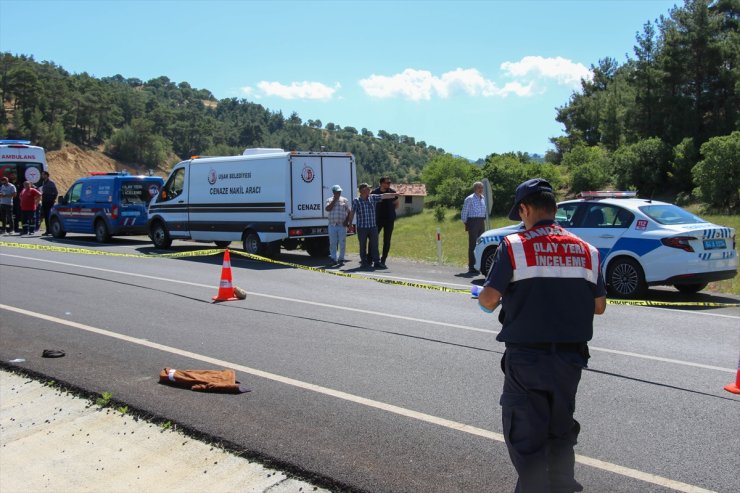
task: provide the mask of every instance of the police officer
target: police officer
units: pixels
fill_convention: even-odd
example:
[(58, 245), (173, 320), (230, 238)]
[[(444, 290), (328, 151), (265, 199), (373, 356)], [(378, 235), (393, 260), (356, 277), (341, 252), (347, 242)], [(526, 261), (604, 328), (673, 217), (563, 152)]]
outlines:
[(503, 430), (510, 457), (519, 477), (514, 492), (575, 492), (584, 489), (574, 478), (574, 449), (581, 426), (573, 417), (575, 398), (582, 371), (589, 357), (587, 343), (592, 338), (594, 314), (602, 314), (606, 308), (605, 288), (597, 249), (559, 226), (554, 220), (557, 207), (551, 185), (545, 179), (535, 178), (524, 182), (517, 187), (514, 205), (509, 214), (511, 220), (523, 220), (526, 230), (506, 237), (498, 248), (496, 260), (477, 299), (482, 310), (489, 312), (502, 303), (499, 319), (504, 326), (496, 339), (505, 343), (506, 348), (501, 364), (505, 377), (501, 398)]

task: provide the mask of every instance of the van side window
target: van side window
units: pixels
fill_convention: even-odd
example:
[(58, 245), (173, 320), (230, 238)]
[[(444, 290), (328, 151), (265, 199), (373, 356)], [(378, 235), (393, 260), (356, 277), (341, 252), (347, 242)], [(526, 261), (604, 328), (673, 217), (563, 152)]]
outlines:
[(83, 184), (81, 183), (77, 183), (72, 187), (68, 193), (68, 203), (80, 202), (81, 195)]
[(163, 188), (157, 201), (165, 201), (174, 199), (182, 193), (184, 185), (185, 173), (185, 168), (178, 168), (167, 182)]

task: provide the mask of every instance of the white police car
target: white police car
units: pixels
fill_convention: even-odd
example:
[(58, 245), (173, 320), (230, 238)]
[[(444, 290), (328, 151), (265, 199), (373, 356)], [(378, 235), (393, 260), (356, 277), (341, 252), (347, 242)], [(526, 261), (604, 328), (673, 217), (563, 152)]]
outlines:
[[(709, 282), (734, 278), (738, 268), (738, 257), (735, 247), (735, 229), (710, 223), (675, 205), (648, 199), (635, 198), (635, 192), (582, 192), (579, 199), (565, 201), (558, 204), (556, 219), (560, 225), (596, 247), (600, 253), (603, 271), (609, 291), (616, 296), (630, 298), (643, 295), (649, 285), (674, 285), (681, 293), (695, 293), (705, 288)], [(496, 249), (505, 236), (525, 229), (522, 223), (487, 231), (479, 238), (475, 249), (476, 267), (486, 276), (492, 266)]]

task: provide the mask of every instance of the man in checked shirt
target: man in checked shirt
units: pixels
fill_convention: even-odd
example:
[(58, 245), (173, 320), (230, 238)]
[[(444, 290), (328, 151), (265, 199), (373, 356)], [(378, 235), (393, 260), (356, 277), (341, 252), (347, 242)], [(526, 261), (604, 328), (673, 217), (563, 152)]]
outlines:
[(468, 258), (469, 274), (477, 274), (480, 272), (475, 269), (475, 262), (474, 251), (477, 239), (483, 234), (485, 227), (485, 220), (487, 213), (487, 209), (483, 192), (483, 182), (474, 182), (473, 187), (474, 193), (465, 198), (461, 215), (461, 219), (465, 226), (465, 229), (468, 233)]
[(370, 194), (370, 186), (366, 183), (362, 183), (358, 186), (359, 196), (353, 200), (352, 207), (348, 221), (351, 224), (353, 217), (357, 216), (357, 233), (360, 249), (361, 267), (368, 269), (378, 268), (381, 269), (385, 267), (381, 262), (379, 257), (378, 240), (378, 231), (376, 221), (376, 206), (382, 199), (391, 199), (397, 197), (397, 193)]

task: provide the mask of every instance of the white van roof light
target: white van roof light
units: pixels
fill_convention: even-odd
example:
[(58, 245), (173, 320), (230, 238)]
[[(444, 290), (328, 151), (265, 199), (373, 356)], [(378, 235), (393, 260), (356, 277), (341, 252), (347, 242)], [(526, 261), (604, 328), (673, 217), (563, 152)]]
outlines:
[(248, 148), (243, 151), (243, 155), (251, 155), (264, 154), (277, 153), (281, 153), (286, 152), (282, 149), (278, 148)]
[(579, 198), (589, 199), (596, 198), (634, 198), (638, 195), (636, 191), (583, 191), (578, 194)]

